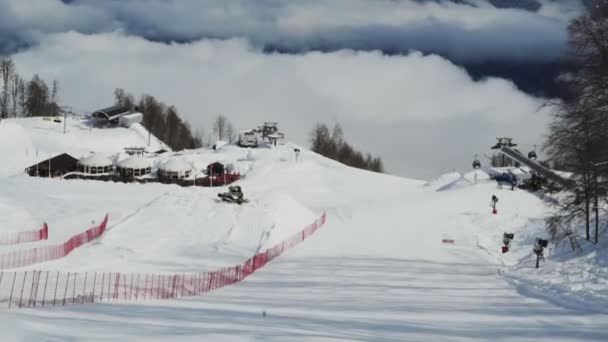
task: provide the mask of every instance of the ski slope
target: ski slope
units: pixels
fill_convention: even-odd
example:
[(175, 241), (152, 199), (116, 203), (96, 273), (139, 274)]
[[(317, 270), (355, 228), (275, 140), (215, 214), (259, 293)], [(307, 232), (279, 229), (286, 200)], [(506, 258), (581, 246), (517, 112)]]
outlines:
[[(451, 173), (429, 182), (371, 173), (344, 166), (299, 147), (302, 151), (296, 163), (293, 144), (273, 148), (247, 149), (225, 146), (218, 151), (205, 149), (177, 152), (192, 163), (203, 164), (217, 160), (233, 164), (246, 175), (240, 183), (251, 204), (238, 206), (216, 201), (218, 188), (182, 188), (174, 185), (109, 183), (78, 180), (37, 179), (21, 175), (0, 178), (0, 229), (10, 231), (22, 226), (24, 231), (44, 219), (50, 226), (49, 241), (31, 244), (52, 243), (83, 229), (110, 213), (109, 229), (105, 236), (62, 259), (26, 268), (63, 271), (182, 272), (209, 270), (238, 262), (296, 232), (325, 210), (329, 218), (326, 226), (301, 245), (277, 259), (241, 283), (198, 297), (187, 299), (77, 306), (0, 312), (4, 340), (216, 341), (286, 340), (353, 341), (436, 341), (492, 340), (603, 341), (608, 340), (606, 284), (602, 279), (602, 255), (585, 255), (595, 261), (582, 279), (596, 279), (595, 288), (584, 288), (588, 302), (574, 300), (574, 286), (559, 277), (566, 262), (581, 272), (583, 265), (576, 259), (567, 259), (562, 249), (551, 250), (539, 273), (532, 269), (531, 241), (538, 237), (545, 237), (542, 222), (550, 210), (540, 198), (520, 190), (499, 189), (480, 172), (475, 185), (473, 174)], [(511, 253), (500, 254), (503, 231), (516, 233)], [(498, 215), (492, 215), (488, 204), (493, 193), (499, 197)], [(19, 135), (33, 136), (33, 128), (22, 124)], [(46, 143), (39, 133), (36, 144)], [(455, 240), (453, 244), (442, 244), (443, 239)], [(56, 152), (64, 148), (56, 141)]]

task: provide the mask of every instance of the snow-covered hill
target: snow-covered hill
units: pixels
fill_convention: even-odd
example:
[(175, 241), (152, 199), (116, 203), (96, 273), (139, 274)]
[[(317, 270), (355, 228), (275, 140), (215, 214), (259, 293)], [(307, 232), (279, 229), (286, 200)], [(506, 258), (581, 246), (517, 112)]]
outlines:
[(121, 127), (109, 128), (99, 128), (91, 127), (87, 120), (68, 117), (64, 127), (63, 118), (59, 118), (62, 122), (56, 122), (47, 118), (38, 117), (34, 118), (12, 119), (3, 119), (0, 123), (0, 154), (6, 162), (0, 169), (0, 176), (7, 176), (22, 172), (24, 168), (60, 153), (67, 153), (75, 157), (80, 158), (94, 152), (106, 154), (113, 154), (123, 152), (126, 147), (142, 147), (151, 152), (157, 151), (161, 149), (170, 150), (162, 141), (152, 135), (148, 145), (148, 132), (144, 127), (137, 123), (128, 128)]
[[(532, 269), (531, 243), (535, 237), (546, 237), (542, 223), (550, 208), (536, 196), (520, 190), (498, 189), (481, 170), (478, 175), (452, 173), (428, 182), (372, 173), (347, 167), (292, 144), (271, 148), (249, 149), (226, 146), (219, 150), (201, 149), (170, 154), (202, 165), (218, 160), (234, 164), (246, 176), (239, 182), (251, 203), (239, 207), (216, 201), (218, 188), (184, 188), (174, 185), (109, 183), (93, 181), (31, 178), (13, 173), (24, 168), (14, 150), (2, 146), (1, 156), (15, 162), (1, 166), (0, 186), (0, 231), (28, 230), (44, 219), (52, 229), (48, 241), (35, 242), (32, 246), (60, 241), (110, 213), (109, 231), (100, 240), (76, 250), (66, 258), (28, 268), (65, 271), (182, 272), (212, 269), (238, 262), (296, 232), (322, 212), (327, 211), (328, 225), (301, 245), (277, 259), (242, 283), (191, 299), (82, 306), (0, 313), (6, 336), (21, 340), (278, 340), (504, 340), (604, 340), (608, 339), (607, 315), (567, 296), (573, 288), (565, 279), (557, 285), (563, 260), (549, 255), (539, 274)], [(84, 129), (76, 140), (51, 138), (54, 144), (46, 144), (44, 123), (8, 122), (0, 124), (1, 133), (18, 137), (28, 147), (45, 144), (48, 153), (90, 151), (124, 140), (118, 146), (137, 143), (128, 130), (107, 130), (92, 143)], [(595, 290), (585, 292), (600, 308), (608, 285), (598, 276)], [(516, 233), (511, 253), (500, 254), (503, 231)], [(588, 273), (602, 274), (604, 257), (598, 256)], [(499, 196), (498, 215), (491, 215), (490, 196)], [(560, 301), (546, 295), (549, 291), (568, 300)], [(297, 163), (293, 151), (296, 146), (302, 150)], [(581, 268), (583, 260), (567, 259)], [(16, 247), (0, 246), (0, 251)]]

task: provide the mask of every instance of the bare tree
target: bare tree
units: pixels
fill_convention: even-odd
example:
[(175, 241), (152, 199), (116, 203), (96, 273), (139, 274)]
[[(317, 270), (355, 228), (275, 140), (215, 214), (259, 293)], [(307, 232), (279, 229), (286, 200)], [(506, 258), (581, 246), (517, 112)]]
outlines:
[(228, 122), (226, 126), (226, 130), (225, 135), (228, 141), (228, 143), (232, 144), (233, 143), (237, 140), (237, 136), (236, 131), (232, 123), (230, 122)]
[(18, 108), (20, 84), (22, 81), (19, 76), (18, 74), (14, 74), (12, 78), (11, 83), (10, 94), (12, 102), (12, 111), (11, 113), (13, 117), (17, 117), (18, 115)]
[(213, 131), (218, 137), (219, 141), (225, 140), (223, 139), (227, 137), (227, 130), (229, 123), (229, 121), (227, 117), (223, 115), (218, 115), (214, 121), (213, 127)]
[(18, 93), (18, 102), (19, 112), (20, 116), (26, 116), (27, 112), (26, 88), (24, 80), (20, 78), (18, 84), (17, 83)]
[(606, 198), (608, 187), (605, 181), (608, 174), (608, 168), (597, 168), (597, 164), (608, 160), (608, 73), (608, 2), (602, 1), (588, 12), (573, 20), (568, 28), (570, 50), (577, 67), (565, 84), (569, 96), (555, 106), (552, 120), (549, 126), (549, 134), (545, 143), (545, 149), (552, 161), (559, 163), (567, 170), (573, 172), (574, 185), (559, 203), (558, 212), (548, 223), (549, 230), (554, 232), (574, 230), (578, 225), (585, 228), (585, 238), (591, 242), (591, 223), (595, 221), (595, 232), (593, 242), (597, 243), (599, 239), (599, 201)]
[(204, 130), (203, 128), (199, 128), (198, 130), (197, 128), (193, 136), (194, 142), (194, 148), (200, 148), (205, 146), (205, 139), (206, 135)]
[(114, 91), (115, 104), (121, 106), (126, 107), (132, 109), (135, 107), (135, 100), (133, 96), (125, 91), (124, 89), (120, 88), (116, 88)]
[(4, 118), (8, 117), (9, 113), (9, 97), (10, 85), (12, 78), (15, 73), (15, 65), (12, 59), (8, 57), (2, 57), (0, 60), (0, 75), (2, 78), (3, 84), (2, 93), (0, 99), (0, 117)]

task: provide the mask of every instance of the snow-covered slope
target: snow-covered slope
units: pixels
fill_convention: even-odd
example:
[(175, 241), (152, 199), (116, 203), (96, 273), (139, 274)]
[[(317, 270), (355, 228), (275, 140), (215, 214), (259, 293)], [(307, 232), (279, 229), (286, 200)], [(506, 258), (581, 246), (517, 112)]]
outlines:
[[(1, 213), (0, 229), (31, 228), (32, 224), (46, 220), (51, 228), (49, 239), (32, 245), (52, 243), (83, 229), (110, 213), (109, 231), (101, 239), (58, 261), (36, 265), (35, 269), (75, 271), (94, 270), (129, 272), (187, 272), (234, 264), (296, 232), (325, 210), (329, 216), (327, 225), (301, 245), (277, 259), (240, 284), (197, 298), (158, 302), (97, 305), (20, 312), (18, 316), (0, 313), (3, 322), (11, 322), (8, 330), (23, 340), (254, 340), (502, 340), (607, 340), (607, 316), (600, 311), (587, 312), (581, 305), (559, 303), (542, 295), (542, 283), (530, 283), (534, 274), (524, 267), (532, 264), (531, 240), (546, 236), (541, 224), (549, 209), (540, 198), (520, 190), (497, 189), (480, 170), (475, 184), (474, 175), (454, 173), (426, 182), (367, 172), (347, 167), (292, 144), (273, 148), (243, 149), (228, 145), (217, 151), (205, 149), (172, 153), (166, 158), (178, 156), (201, 166), (217, 160), (234, 164), (246, 177), (239, 183), (251, 203), (239, 206), (218, 202), (216, 194), (223, 189), (154, 184), (126, 184), (91, 181), (30, 178), (26, 176), (0, 177), (0, 210), (15, 214)], [(503, 231), (516, 233), (512, 253), (500, 254)], [(34, 146), (44, 133), (34, 133), (38, 128), (20, 124), (20, 136), (27, 136)], [(498, 215), (492, 215), (488, 204), (492, 195), (499, 196)], [(50, 149), (60, 153), (71, 144), (57, 139)], [(293, 148), (302, 150), (296, 163)], [(96, 143), (82, 142), (82, 146), (95, 147)], [(548, 257), (546, 264), (557, 262)]]

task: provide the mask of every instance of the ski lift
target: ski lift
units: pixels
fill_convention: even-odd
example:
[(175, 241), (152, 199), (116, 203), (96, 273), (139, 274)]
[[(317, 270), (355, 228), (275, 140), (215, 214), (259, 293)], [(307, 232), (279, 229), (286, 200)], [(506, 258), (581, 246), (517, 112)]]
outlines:
[(536, 160), (537, 158), (537, 156), (536, 151), (530, 151), (528, 154), (528, 158), (532, 160)]
[(480, 169), (481, 167), (481, 163), (479, 159), (477, 159), (477, 155), (476, 155), (474, 160), (472, 164), (473, 169)]

